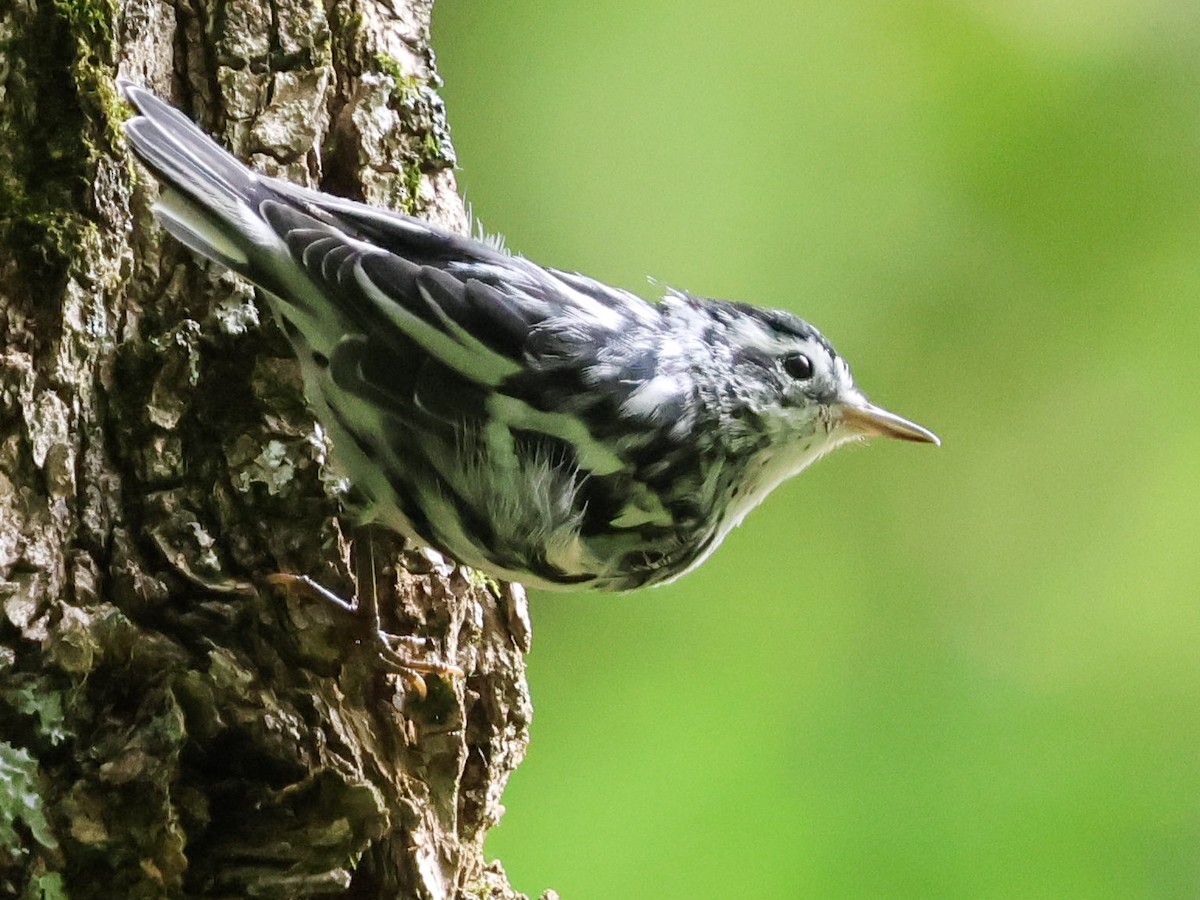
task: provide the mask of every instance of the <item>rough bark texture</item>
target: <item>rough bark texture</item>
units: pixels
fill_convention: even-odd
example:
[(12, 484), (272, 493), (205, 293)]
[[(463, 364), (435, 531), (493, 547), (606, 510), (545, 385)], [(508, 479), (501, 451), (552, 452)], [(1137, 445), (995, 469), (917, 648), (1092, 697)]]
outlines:
[(32, 897), (515, 897), (498, 865), (482, 861), (483, 834), (499, 818), (501, 788), (524, 753), (530, 708), (522, 664), (530, 630), (522, 592), (462, 572), (441, 570), (387, 538), (376, 546), (389, 631), (422, 635), (468, 674), (453, 684), (432, 679), (427, 699), (408, 698), (327, 604), (270, 591), (261, 579), (272, 572), (304, 572), (344, 596), (353, 595), (348, 543), (337, 518), (340, 483), (302, 399), (298, 373), (285, 342), (244, 283), (195, 259), (153, 225), (148, 209), (157, 188), (128, 161), (118, 125), (126, 112), (112, 88), (116, 73), (143, 83), (182, 106), (237, 153), (273, 174), (465, 227), (428, 39), (430, 2), (410, 0), (12, 0), (0, 6), (0, 895)]

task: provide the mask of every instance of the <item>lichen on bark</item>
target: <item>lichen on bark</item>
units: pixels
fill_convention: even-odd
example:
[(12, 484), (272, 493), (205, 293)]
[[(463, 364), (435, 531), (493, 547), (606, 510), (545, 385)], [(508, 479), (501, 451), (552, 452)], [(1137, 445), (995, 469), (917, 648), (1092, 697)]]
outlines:
[(243, 282), (195, 259), (152, 225), (155, 187), (131, 166), (122, 143), (115, 75), (128, 76), (180, 104), (240, 156), (272, 174), (466, 227), (429, 39), (429, 2), (274, 0), (16, 0), (0, 13), (0, 894), (29, 897), (198, 896), (515, 897), (498, 864), (484, 864), (482, 839), (501, 814), (500, 791), (524, 752), (531, 709), (523, 672), (530, 628), (522, 591), (439, 566), (387, 535), (373, 541), (390, 631), (423, 636), (468, 673), (459, 681), (432, 680), (427, 698), (408, 697), (331, 608), (265, 588), (264, 575), (302, 572), (347, 597), (354, 591), (349, 544), (337, 511), (343, 484), (304, 404), (298, 372), (283, 339)]

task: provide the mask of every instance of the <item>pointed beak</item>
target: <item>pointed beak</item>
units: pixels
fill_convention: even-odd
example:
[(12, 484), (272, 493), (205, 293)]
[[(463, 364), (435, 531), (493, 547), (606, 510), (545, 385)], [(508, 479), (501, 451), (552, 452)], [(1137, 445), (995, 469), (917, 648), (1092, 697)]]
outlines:
[(843, 422), (851, 429), (868, 436), (880, 436), (895, 439), (940, 445), (940, 440), (936, 435), (919, 425), (863, 400), (860, 404), (843, 406), (841, 415)]

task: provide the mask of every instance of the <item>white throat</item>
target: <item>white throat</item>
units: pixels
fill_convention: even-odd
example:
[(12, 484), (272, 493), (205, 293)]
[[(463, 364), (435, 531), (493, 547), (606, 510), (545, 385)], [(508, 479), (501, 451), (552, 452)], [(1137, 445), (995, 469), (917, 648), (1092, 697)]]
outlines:
[(741, 524), (747, 514), (784, 481), (793, 477), (834, 449), (857, 438), (854, 434), (846, 432), (839, 428), (831, 432), (818, 431), (805, 439), (767, 449), (751, 462), (744, 481), (731, 501), (718, 531), (718, 543), (734, 528)]

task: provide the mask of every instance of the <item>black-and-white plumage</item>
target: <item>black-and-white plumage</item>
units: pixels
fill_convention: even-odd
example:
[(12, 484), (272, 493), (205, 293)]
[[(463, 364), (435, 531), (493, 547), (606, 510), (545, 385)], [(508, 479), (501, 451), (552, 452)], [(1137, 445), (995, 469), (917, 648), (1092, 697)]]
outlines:
[(299, 356), (309, 401), (332, 437), (335, 457), (366, 501), (362, 515), (491, 574), (544, 587), (622, 590), (671, 580), (702, 562), (732, 528), (779, 483), (844, 442), (869, 434), (937, 443), (929, 431), (871, 405), (854, 386), (848, 367), (816, 329), (788, 313), (670, 292), (658, 305), (577, 274), (549, 269), (418, 219), (302, 188), (255, 173), (230, 156), (179, 112), (139, 87), (123, 84), (124, 95), (141, 113), (124, 126), (133, 151), (164, 184), (155, 212), (166, 229), (194, 251), (235, 271), (263, 289)]

